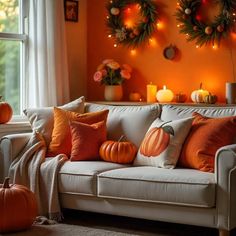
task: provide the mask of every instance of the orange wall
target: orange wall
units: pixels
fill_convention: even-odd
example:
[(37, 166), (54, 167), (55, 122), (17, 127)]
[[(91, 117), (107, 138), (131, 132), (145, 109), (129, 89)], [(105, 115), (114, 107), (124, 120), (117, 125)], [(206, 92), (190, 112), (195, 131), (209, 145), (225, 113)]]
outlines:
[[(87, 25), (88, 29), (87, 40), (87, 58), (88, 62), (87, 69), (87, 100), (104, 100), (103, 93), (104, 87), (93, 81), (93, 75), (97, 67), (103, 59), (112, 58), (121, 63), (129, 63), (134, 69), (131, 80), (127, 81), (123, 86), (125, 95), (124, 100), (128, 100), (128, 94), (132, 91), (136, 91), (142, 94), (144, 99), (146, 96), (146, 85), (151, 82), (157, 85), (159, 90), (164, 84), (176, 93), (180, 91), (190, 95), (192, 91), (199, 87), (200, 82), (203, 82), (203, 87), (209, 91), (217, 95), (221, 102), (225, 102), (225, 83), (233, 81), (232, 64), (230, 57), (230, 48), (232, 48), (234, 56), (234, 64), (236, 68), (236, 39), (223, 43), (219, 49), (215, 50), (208, 47), (203, 47), (199, 49), (195, 49), (195, 44), (187, 42), (184, 35), (178, 33), (177, 24), (174, 15), (176, 7), (176, 1), (170, 0), (158, 0), (157, 3), (160, 7), (160, 21), (164, 24), (164, 28), (159, 30), (155, 35), (155, 39), (157, 42), (156, 46), (148, 45), (143, 48), (138, 48), (135, 56), (130, 55), (130, 50), (121, 46), (117, 48), (113, 48), (113, 41), (107, 37), (107, 30), (105, 24), (106, 13), (105, 8), (106, 0), (88, 0), (88, 12)], [(174, 44), (179, 50), (180, 54), (178, 59), (174, 61), (166, 60), (163, 56), (163, 49), (170, 44)]]
[(87, 70), (87, 0), (79, 0), (79, 22), (74, 22), (66, 21), (66, 36), (67, 44), (68, 64), (70, 88), (70, 94), (71, 100), (73, 100), (80, 96), (85, 95), (86, 97), (86, 92)]

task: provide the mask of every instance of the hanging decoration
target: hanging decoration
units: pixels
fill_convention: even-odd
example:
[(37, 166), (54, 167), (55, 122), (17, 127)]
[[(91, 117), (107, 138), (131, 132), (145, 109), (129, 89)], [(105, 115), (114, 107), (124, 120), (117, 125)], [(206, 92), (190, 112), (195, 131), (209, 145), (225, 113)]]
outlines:
[[(107, 21), (107, 26), (109, 30), (109, 37), (115, 38), (115, 43), (116, 47), (120, 44), (130, 47), (135, 48), (148, 41), (155, 30), (157, 26), (157, 17), (158, 15), (156, 10), (156, 6), (152, 0), (110, 0), (106, 7), (108, 12)], [(139, 13), (142, 19), (141, 21), (135, 23), (132, 27), (125, 24), (124, 19), (125, 13), (129, 8), (132, 4), (136, 4), (139, 10)]]
[(204, 45), (208, 45), (211, 44), (214, 48), (215, 44), (219, 46), (220, 42), (223, 37), (227, 37), (233, 28), (233, 27), (236, 22), (236, 13), (235, 15), (236, 7), (236, 0), (219, 0), (216, 2), (222, 5), (220, 15), (216, 16), (214, 21), (209, 24), (204, 23), (201, 19), (201, 17), (198, 12), (199, 7), (204, 4), (209, 0), (180, 0), (178, 3), (178, 7), (175, 15), (179, 24), (177, 25), (180, 29), (180, 33), (186, 34), (188, 41), (196, 41), (196, 47), (200, 47)]

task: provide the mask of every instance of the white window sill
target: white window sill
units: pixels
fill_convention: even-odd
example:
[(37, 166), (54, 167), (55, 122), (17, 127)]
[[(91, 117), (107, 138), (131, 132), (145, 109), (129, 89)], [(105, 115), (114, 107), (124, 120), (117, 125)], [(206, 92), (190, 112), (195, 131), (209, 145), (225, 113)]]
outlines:
[(0, 124), (0, 137), (10, 134), (17, 133), (24, 133), (31, 132), (32, 130), (30, 124), (27, 120), (13, 119), (11, 121), (5, 124)]

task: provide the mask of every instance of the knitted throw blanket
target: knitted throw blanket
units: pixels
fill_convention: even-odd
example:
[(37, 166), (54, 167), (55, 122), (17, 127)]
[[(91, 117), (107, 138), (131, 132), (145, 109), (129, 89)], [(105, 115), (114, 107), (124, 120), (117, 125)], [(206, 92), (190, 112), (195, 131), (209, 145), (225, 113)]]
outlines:
[(38, 207), (38, 214), (41, 216), (45, 216), (52, 220), (60, 221), (62, 218), (59, 199), (58, 186), (57, 176), (60, 166), (68, 159), (66, 155), (62, 154), (52, 158), (45, 158), (46, 152), (46, 145), (44, 139), (40, 133), (34, 132), (31, 137), (27, 144), (21, 152), (11, 164), (9, 171), (9, 175), (13, 183), (24, 185), (28, 187), (31, 191), (35, 193), (37, 201)]

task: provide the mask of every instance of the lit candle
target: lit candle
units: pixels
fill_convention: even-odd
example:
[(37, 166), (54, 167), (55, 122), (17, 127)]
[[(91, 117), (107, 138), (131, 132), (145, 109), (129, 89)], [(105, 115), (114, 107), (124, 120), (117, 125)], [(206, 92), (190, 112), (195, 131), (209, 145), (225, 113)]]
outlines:
[(151, 83), (147, 85), (147, 102), (156, 102), (156, 98), (157, 86), (152, 84), (153, 83)]
[(171, 90), (167, 89), (165, 85), (164, 84), (163, 89), (159, 90), (156, 94), (156, 99), (160, 102), (164, 103), (167, 102), (171, 102), (173, 100), (174, 96), (173, 92)]

